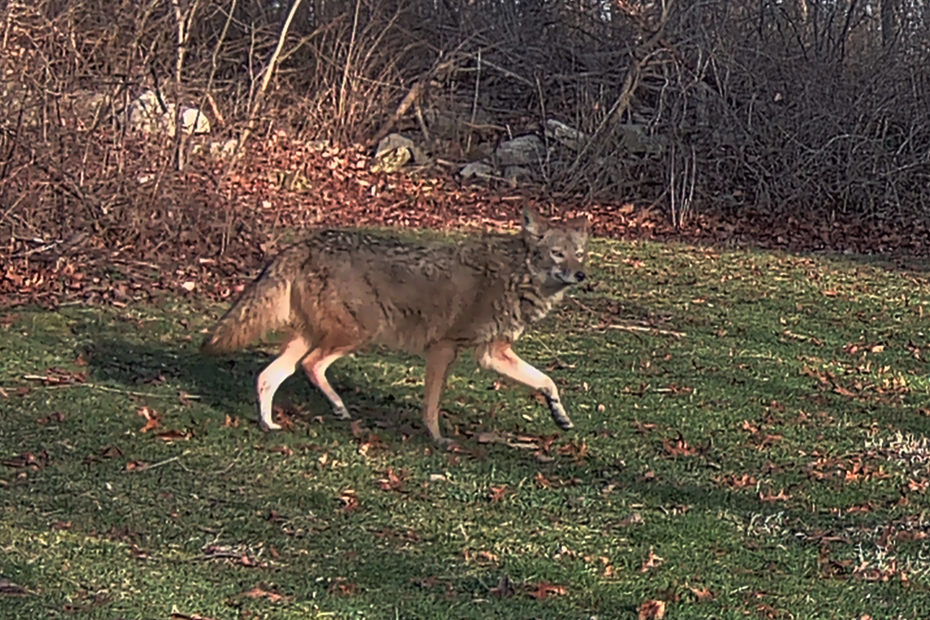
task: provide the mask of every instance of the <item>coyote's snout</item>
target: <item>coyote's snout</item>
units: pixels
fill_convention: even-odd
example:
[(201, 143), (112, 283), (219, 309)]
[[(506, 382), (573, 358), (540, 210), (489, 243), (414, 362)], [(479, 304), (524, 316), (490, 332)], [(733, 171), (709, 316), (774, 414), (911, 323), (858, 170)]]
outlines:
[(484, 235), (457, 245), (406, 242), (392, 237), (341, 230), (321, 230), (278, 254), (221, 319), (202, 347), (205, 352), (219, 353), (241, 348), (268, 331), (288, 327), (292, 334), (279, 356), (259, 374), (257, 385), (261, 424), (268, 429), (280, 428), (272, 418), (272, 400), (277, 387), (301, 365), (309, 378), (330, 401), (338, 418), (349, 419), (348, 409), (325, 377), (326, 368), (339, 358), (371, 342), (426, 356), (423, 421), (435, 442), (445, 443), (438, 423), (440, 397), (449, 369), (462, 350), (473, 349), (479, 364), (543, 393), (554, 421), (563, 429), (573, 428), (552, 379), (514, 354), (511, 347), (529, 325), (543, 318), (569, 287), (587, 278), (583, 267), (588, 230), (586, 218), (556, 224), (527, 208), (520, 235)]
[(579, 258), (574, 260), (566, 260), (566, 265), (563, 267), (555, 267), (551, 275), (556, 280), (565, 285), (572, 285), (582, 282), (586, 276), (585, 272), (581, 268), (581, 262)]

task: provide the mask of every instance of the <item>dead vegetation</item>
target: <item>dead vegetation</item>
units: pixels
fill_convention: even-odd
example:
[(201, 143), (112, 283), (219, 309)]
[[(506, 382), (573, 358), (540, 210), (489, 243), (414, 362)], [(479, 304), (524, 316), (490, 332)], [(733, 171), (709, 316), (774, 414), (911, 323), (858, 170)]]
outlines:
[[(554, 118), (582, 133), (572, 148), (546, 149), (532, 182), (508, 193), (586, 209), (603, 217), (602, 232), (616, 231), (626, 203), (645, 213), (637, 222), (661, 219), (684, 233), (707, 234), (707, 217), (724, 215), (732, 224), (714, 225), (717, 235), (746, 235), (775, 224), (775, 237), (809, 231), (807, 246), (832, 250), (838, 231), (855, 229), (881, 249), (919, 250), (930, 184), (930, 124), (925, 111), (930, 95), (930, 7), (893, 0), (874, 2), (658, 2), (533, 0), (529, 2), (357, 0), (350, 2), (232, 0), (154, 0), (112, 3), (101, 0), (12, 0), (3, 7), (0, 46), (0, 242), (7, 257), (41, 259), (69, 252), (131, 251), (134, 260), (262, 257), (274, 225), (359, 221), (443, 225), (471, 218), (471, 223), (500, 222), (514, 212), (504, 197), (472, 193), (455, 174), (457, 165), (490, 156), (502, 140), (542, 130)], [(431, 155), (432, 167), (400, 179), (376, 175), (361, 180), (367, 149), (392, 130), (413, 137)], [(149, 91), (171, 130), (155, 136), (132, 129), (133, 103)], [(212, 124), (208, 137), (174, 130), (185, 105)], [(239, 157), (209, 155), (226, 139)]]

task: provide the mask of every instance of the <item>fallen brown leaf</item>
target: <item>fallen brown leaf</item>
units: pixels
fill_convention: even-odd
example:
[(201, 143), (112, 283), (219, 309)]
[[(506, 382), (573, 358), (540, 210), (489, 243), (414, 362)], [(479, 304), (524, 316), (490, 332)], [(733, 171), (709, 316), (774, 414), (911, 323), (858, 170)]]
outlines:
[(123, 456), (122, 450), (115, 446), (108, 446), (101, 451), (100, 456), (103, 458), (115, 458)]
[(509, 598), (515, 595), (515, 590), (511, 581), (511, 580), (507, 574), (503, 574), (501, 577), (497, 586), (489, 589), (491, 595), (497, 598)]
[(241, 594), (242, 597), (257, 599), (260, 598), (266, 598), (272, 602), (277, 602), (288, 599), (289, 597), (273, 591), (264, 589), (259, 587), (254, 588)]
[(342, 509), (346, 512), (351, 512), (359, 508), (360, 506), (354, 490), (352, 489), (348, 489), (343, 491), (339, 498), (342, 505)]
[(277, 423), (282, 427), (281, 430), (290, 432), (294, 430), (294, 424), (289, 415), (288, 415), (280, 408), (276, 407), (274, 411), (275, 413), (274, 418)]
[(677, 439), (673, 441), (667, 438), (663, 440), (663, 446), (666, 452), (673, 457), (682, 456), (692, 456), (698, 453), (697, 449), (692, 446), (691, 447), (679, 432)]
[(545, 599), (551, 595), (565, 595), (568, 591), (562, 586), (544, 581), (531, 584), (523, 584), (527, 589), (527, 594), (532, 597), (541, 600)]
[(0, 463), (9, 467), (19, 468), (30, 467), (37, 469), (41, 466), (48, 465), (49, 457), (47, 451), (43, 451), (37, 454), (30, 452), (23, 453), (8, 459), (3, 459)]
[(509, 491), (508, 487), (504, 485), (500, 486), (490, 487), (489, 499), (492, 503), (501, 501), (506, 495)]
[(862, 514), (872, 512), (874, 511), (874, 505), (870, 502), (866, 502), (865, 504), (861, 504), (852, 506), (845, 510), (846, 514)]
[(637, 607), (638, 620), (660, 620), (665, 617), (666, 609), (666, 602), (659, 600), (646, 600)]
[(431, 576), (426, 578), (412, 578), (411, 582), (425, 589), (429, 589), (438, 584), (444, 583), (440, 579), (434, 576)]
[(137, 415), (143, 417), (146, 421), (144, 425), (140, 430), (141, 433), (145, 433), (158, 427), (159, 426), (160, 416), (152, 409), (146, 406), (142, 406), (137, 412)]
[(663, 558), (659, 557), (655, 555), (653, 549), (650, 549), (646, 561), (642, 565), (640, 569), (640, 573), (644, 573), (658, 566), (664, 561)]
[(586, 458), (588, 449), (586, 443), (582, 440), (579, 444), (574, 441), (571, 441), (557, 449), (558, 454), (568, 456), (572, 456), (576, 462), (580, 463)]
[(60, 412), (54, 412), (48, 416), (37, 419), (37, 423), (41, 425), (45, 425), (51, 422), (56, 422), (61, 423), (64, 419), (64, 414)]
[(130, 549), (130, 554), (133, 558), (141, 560), (145, 560), (149, 559), (147, 552), (143, 549), (134, 544), (131, 544)]
[(760, 501), (767, 502), (785, 501), (790, 499), (790, 495), (781, 490), (778, 494), (774, 494), (770, 493), (765, 494), (760, 491), (759, 496)]
[(726, 486), (735, 489), (739, 489), (755, 485), (757, 481), (754, 477), (748, 474), (736, 475), (731, 474), (717, 480)]
[(644, 520), (640, 512), (634, 512), (628, 516), (621, 520), (618, 524), (619, 527), (627, 527), (631, 525), (644, 523)]
[(833, 390), (834, 392), (843, 396), (850, 397), (855, 397), (854, 393), (842, 386), (838, 385), (834, 385)]
[(489, 562), (498, 562), (499, 560), (498, 556), (488, 551), (481, 550), (477, 552), (474, 557), (479, 560), (483, 560)]
[[(379, 489), (387, 491), (401, 491), (403, 484), (402, 477), (394, 472), (393, 468), (389, 468), (386, 474), (386, 478), (383, 478), (378, 481)], [(405, 472), (401, 471), (402, 476)]]
[(342, 578), (336, 578), (329, 586), (328, 590), (333, 593), (345, 596), (349, 596), (355, 594), (357, 590), (357, 585)]
[(699, 601), (706, 600), (712, 600), (716, 597), (711, 591), (706, 588), (702, 588), (690, 586), (687, 588), (696, 596)]

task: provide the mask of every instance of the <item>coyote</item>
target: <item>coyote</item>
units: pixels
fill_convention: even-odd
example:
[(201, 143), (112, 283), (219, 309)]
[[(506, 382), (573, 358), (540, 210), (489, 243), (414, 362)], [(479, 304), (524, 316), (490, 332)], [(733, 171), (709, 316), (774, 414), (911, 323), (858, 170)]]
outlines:
[(520, 234), (488, 234), (456, 244), (410, 242), (376, 234), (335, 229), (321, 230), (279, 253), (220, 320), (201, 348), (206, 353), (226, 353), (244, 346), (269, 331), (287, 327), (292, 333), (279, 356), (258, 375), (257, 386), (261, 425), (267, 430), (281, 428), (273, 421), (272, 403), (277, 387), (301, 365), (312, 383), (328, 398), (338, 419), (351, 419), (348, 409), (325, 377), (326, 369), (339, 358), (372, 342), (426, 357), (422, 421), (433, 440), (441, 446), (453, 443), (440, 435), (439, 416), (440, 396), (450, 368), (460, 352), (471, 348), (480, 366), (490, 369), (539, 391), (546, 399), (553, 421), (565, 431), (573, 427), (551, 378), (514, 354), (511, 347), (529, 325), (542, 319), (570, 286), (585, 280), (583, 268), (588, 230), (587, 218), (577, 218), (558, 225), (527, 207)]

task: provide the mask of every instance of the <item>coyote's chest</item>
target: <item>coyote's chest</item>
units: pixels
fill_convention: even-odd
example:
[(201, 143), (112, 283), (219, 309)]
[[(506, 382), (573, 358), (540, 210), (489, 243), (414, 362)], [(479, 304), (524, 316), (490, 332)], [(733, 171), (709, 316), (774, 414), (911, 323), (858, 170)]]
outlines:
[(528, 274), (512, 279), (497, 307), (498, 312), (496, 321), (497, 333), (491, 334), (492, 339), (503, 338), (512, 341), (516, 341), (528, 327), (546, 317), (551, 310), (561, 299), (564, 291), (547, 292), (543, 290), (532, 279)]
[(546, 317), (554, 306), (560, 302), (564, 294), (564, 288), (554, 292), (548, 292), (543, 290), (533, 282), (527, 282), (527, 277), (516, 292), (519, 300), (519, 314), (521, 321), (526, 325), (530, 325), (539, 321)]

